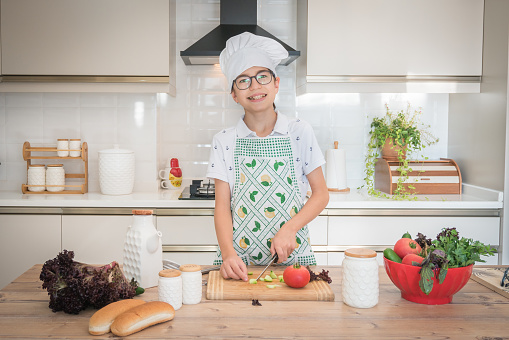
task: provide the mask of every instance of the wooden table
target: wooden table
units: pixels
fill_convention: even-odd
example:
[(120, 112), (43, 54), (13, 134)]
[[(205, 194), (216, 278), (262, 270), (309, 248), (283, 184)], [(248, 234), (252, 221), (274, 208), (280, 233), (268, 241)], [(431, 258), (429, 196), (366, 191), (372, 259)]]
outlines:
[[(177, 311), (174, 320), (149, 328), (128, 337), (134, 339), (153, 339), (172, 338), (176, 339), (205, 338), (236, 339), (242, 338), (297, 339), (323, 338), (334, 339), (342, 338), (349, 339), (446, 339), (509, 339), (509, 300), (472, 280), (453, 298), (453, 302), (447, 305), (431, 306), (412, 303), (401, 298), (399, 291), (390, 281), (383, 267), (380, 267), (380, 296), (378, 305), (370, 309), (356, 309), (343, 304), (341, 294), (341, 267), (325, 267), (333, 280), (332, 287), (336, 295), (336, 302), (294, 301), (260, 301), (262, 306), (252, 306), (250, 301), (213, 301), (205, 299), (205, 286), (202, 303), (195, 305), (185, 305)], [(111, 333), (101, 336), (91, 336), (88, 332), (88, 320), (95, 310), (89, 308), (78, 315), (69, 315), (62, 312), (54, 313), (48, 308), (49, 299), (39, 280), (41, 265), (35, 265), (5, 288), (0, 291), (0, 339), (50, 338), (57, 339), (69, 338), (74, 339), (90, 338), (97, 339), (114, 337)], [(157, 288), (151, 288), (139, 297), (148, 301), (157, 300)]]

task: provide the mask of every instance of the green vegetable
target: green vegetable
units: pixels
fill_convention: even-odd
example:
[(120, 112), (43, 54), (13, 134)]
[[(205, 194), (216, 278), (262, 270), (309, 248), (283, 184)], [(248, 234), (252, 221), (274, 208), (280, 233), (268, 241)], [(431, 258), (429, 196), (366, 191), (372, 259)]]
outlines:
[(271, 270), (270, 275), (271, 278), (273, 279), (277, 279), (277, 275)]
[(248, 275), (253, 275), (253, 272), (248, 272)]
[(141, 287), (137, 287), (135, 291), (135, 295), (139, 295), (144, 293), (145, 291), (145, 289)]
[(258, 279), (261, 281), (265, 281), (265, 279), (263, 278)]
[(408, 230), (406, 233), (402, 235), (402, 238), (407, 238), (412, 239), (411, 235), (408, 233)]
[(250, 279), (249, 282), (251, 284), (257, 284), (257, 280), (255, 279)]
[(279, 275), (278, 277), (279, 281), (280, 282), (284, 283), (283, 275)]
[(389, 248), (386, 248), (383, 253), (384, 253), (384, 257), (394, 262), (401, 263), (402, 263), (402, 259), (395, 253), (393, 249)]
[(276, 285), (268, 285), (265, 287), (272, 289), (276, 287)]
[(266, 275), (264, 279), (265, 282), (272, 282), (273, 280), (271, 276), (267, 275)]

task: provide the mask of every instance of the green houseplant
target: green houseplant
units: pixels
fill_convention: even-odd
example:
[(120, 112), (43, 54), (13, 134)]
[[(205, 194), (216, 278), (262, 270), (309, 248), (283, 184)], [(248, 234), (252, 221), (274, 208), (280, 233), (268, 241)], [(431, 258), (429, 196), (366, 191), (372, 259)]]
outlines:
[[(384, 116), (380, 117), (374, 117), (371, 123), (370, 138), (368, 144), (368, 149), (365, 160), (365, 186), (368, 190), (368, 194), (373, 196), (397, 199), (417, 199), (416, 197), (412, 197), (407, 189), (415, 189), (411, 183), (407, 183), (407, 188), (404, 184), (408, 181), (408, 173), (412, 171), (410, 167), (406, 154), (410, 152), (419, 151), (428, 146), (438, 142), (438, 138), (434, 137), (429, 131), (430, 126), (422, 124), (420, 118), (422, 114), (422, 110), (412, 110), (410, 104), (408, 104), (406, 110), (401, 110), (396, 112), (392, 112), (387, 104), (385, 104), (386, 112)], [(374, 184), (375, 163), (380, 156), (388, 160), (397, 160), (399, 164), (398, 170), (400, 173), (396, 189), (391, 197), (375, 189)]]

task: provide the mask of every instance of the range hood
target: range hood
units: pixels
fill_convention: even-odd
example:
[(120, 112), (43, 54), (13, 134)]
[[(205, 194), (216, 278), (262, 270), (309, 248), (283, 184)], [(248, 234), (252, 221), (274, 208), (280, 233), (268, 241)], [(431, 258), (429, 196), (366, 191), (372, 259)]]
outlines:
[(289, 57), (281, 61), (280, 65), (288, 65), (300, 56), (300, 51), (295, 50), (265, 30), (257, 25), (257, 0), (221, 0), (220, 5), (220, 25), (199, 40), (184, 51), (179, 52), (186, 65), (204, 65), (219, 64), (219, 55), (226, 45), (226, 41), (233, 36), (240, 34), (246, 31), (258, 35), (271, 38), (279, 42), (289, 52)]

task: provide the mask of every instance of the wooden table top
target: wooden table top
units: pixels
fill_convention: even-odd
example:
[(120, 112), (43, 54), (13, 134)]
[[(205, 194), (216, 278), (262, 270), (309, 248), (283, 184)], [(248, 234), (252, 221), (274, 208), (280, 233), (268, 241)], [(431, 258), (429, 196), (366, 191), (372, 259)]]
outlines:
[[(509, 339), (509, 300), (472, 280), (454, 296), (452, 304), (432, 306), (413, 303), (401, 298), (399, 290), (391, 283), (383, 267), (380, 267), (380, 294), (378, 306), (368, 309), (358, 309), (347, 306), (342, 302), (341, 289), (341, 266), (324, 266), (333, 280), (331, 286), (336, 296), (334, 302), (308, 301), (260, 301), (263, 306), (252, 306), (251, 301), (205, 300), (205, 286), (202, 303), (195, 305), (182, 305), (172, 321), (150, 327), (128, 337), (132, 339), (153, 339), (172, 338), (179, 339), (202, 338), (234, 339), (243, 338), (296, 339), (323, 338), (334, 339), (408, 339), (412, 338), (431, 339)], [(17, 279), (0, 291), (0, 339), (56, 338), (82, 339), (86, 338), (101, 339), (114, 337), (111, 333), (101, 336), (93, 336), (88, 334), (88, 320), (95, 310), (90, 308), (77, 315), (70, 315), (62, 312), (54, 313), (48, 308), (49, 298), (46, 291), (41, 288), (42, 283), (38, 279), (42, 265), (35, 265)], [(157, 300), (157, 287), (148, 289), (140, 298), (149, 301)]]

